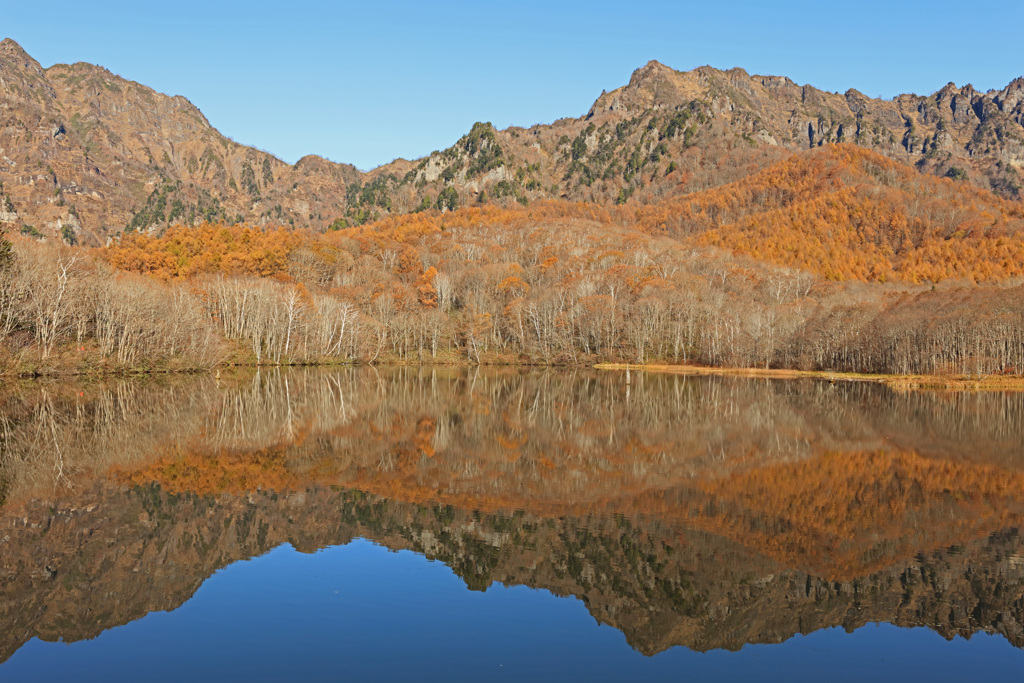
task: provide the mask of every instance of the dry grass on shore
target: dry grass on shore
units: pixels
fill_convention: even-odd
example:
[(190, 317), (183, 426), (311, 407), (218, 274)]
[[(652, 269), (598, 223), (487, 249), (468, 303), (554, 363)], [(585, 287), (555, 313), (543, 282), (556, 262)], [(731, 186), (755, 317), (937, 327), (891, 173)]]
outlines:
[(990, 375), (979, 378), (960, 376), (869, 374), (783, 369), (710, 367), (689, 365), (646, 364), (638, 365), (615, 363), (604, 363), (595, 365), (598, 370), (624, 370), (692, 375), (709, 375), (757, 378), (788, 379), (808, 378), (826, 380), (832, 382), (868, 382), (881, 383), (901, 391), (926, 390), (957, 391), (1024, 391), (1024, 376), (1014, 375)]

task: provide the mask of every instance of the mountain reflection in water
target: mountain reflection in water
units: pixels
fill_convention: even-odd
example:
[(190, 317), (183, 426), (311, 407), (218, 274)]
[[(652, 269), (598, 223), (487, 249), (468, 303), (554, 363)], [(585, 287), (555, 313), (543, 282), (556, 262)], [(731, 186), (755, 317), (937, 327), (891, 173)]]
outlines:
[(1024, 395), (987, 393), (897, 393), (878, 385), (636, 374), (630, 386), (613, 373), (362, 369), (277, 371), (229, 378), (191, 377), (81, 385), (25, 383), (0, 396), (0, 662), (31, 639), (76, 641), (185, 602), (218, 569), (289, 542), (303, 553), (363, 537), (388, 548), (411, 550), (446, 564), (474, 591), (496, 583), (534, 587), (581, 599), (595, 618), (622, 631), (631, 647), (649, 656), (678, 644), (699, 651), (781, 641), (835, 625), (851, 630), (870, 622), (929, 627), (948, 638), (988, 631), (1024, 648)]

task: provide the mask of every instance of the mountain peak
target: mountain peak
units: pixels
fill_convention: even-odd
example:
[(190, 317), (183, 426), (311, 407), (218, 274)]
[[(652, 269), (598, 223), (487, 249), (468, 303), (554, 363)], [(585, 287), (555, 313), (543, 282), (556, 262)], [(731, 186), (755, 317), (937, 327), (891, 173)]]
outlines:
[(0, 41), (0, 50), (7, 52), (12, 52), (16, 51), (18, 52), (25, 53), (24, 49), (15, 41), (8, 37)]
[[(601, 111), (613, 111), (624, 109), (640, 111), (654, 107), (659, 108), (670, 108), (703, 96), (708, 81), (719, 77), (723, 72), (708, 66), (703, 66), (688, 72), (680, 72), (655, 60), (651, 61), (633, 72), (628, 84), (613, 91), (601, 94), (587, 116), (592, 116)], [(749, 81), (746, 71), (735, 69), (727, 73), (734, 78), (740, 73)]]
[[(0, 43), (0, 73), (4, 73), (5, 81), (12, 83), (5, 90), (5, 95), (12, 96), (16, 99), (41, 97), (45, 100), (53, 100), (55, 96), (45, 77), (45, 73), (40, 64), (27, 53), (17, 42), (10, 38), (5, 38)], [(17, 92), (11, 93), (11, 88), (16, 88)]]
[(644, 66), (636, 71), (647, 70), (653, 71), (657, 70), (668, 71), (674, 71), (670, 67), (656, 60), (651, 59)]
[(34, 70), (41, 71), (40, 65), (15, 41), (8, 37), (0, 41), (0, 60), (19, 62), (25, 66), (34, 67)]
[(629, 85), (636, 87), (653, 78), (660, 76), (669, 75), (675, 73), (673, 69), (655, 60), (650, 60), (647, 64), (635, 70), (631, 77)]

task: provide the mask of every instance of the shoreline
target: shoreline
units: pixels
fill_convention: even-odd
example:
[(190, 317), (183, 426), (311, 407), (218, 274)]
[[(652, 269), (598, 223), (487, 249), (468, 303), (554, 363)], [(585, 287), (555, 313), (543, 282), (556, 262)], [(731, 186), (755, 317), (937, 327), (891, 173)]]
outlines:
[(1007, 391), (1024, 392), (1024, 376), (1015, 375), (1003, 376), (987, 376), (977, 379), (961, 376), (873, 374), (781, 369), (713, 367), (690, 365), (600, 363), (592, 366), (596, 369), (606, 371), (630, 371), (697, 376), (728, 376), (750, 378), (781, 379), (812, 379), (825, 380), (831, 383), (842, 382), (866, 382), (882, 384), (899, 391), (935, 390), (940, 391)]
[(897, 391), (997, 391), (1024, 392), (1024, 375), (989, 375), (979, 379), (957, 375), (907, 375), (856, 373), (769, 368), (720, 367), (650, 363), (642, 364), (604, 362), (595, 364), (569, 365), (505, 361), (476, 363), (446, 358), (432, 362), (388, 361), (369, 363), (352, 359), (337, 362), (271, 363), (223, 362), (209, 366), (167, 365), (104, 366), (99, 364), (74, 367), (62, 366), (58, 363), (44, 368), (35, 367), (28, 371), (12, 368), (0, 368), (0, 378), (9, 381), (84, 379), (163, 377), (193, 375), (219, 375), (223, 372), (228, 375), (247, 370), (323, 367), (453, 367), (584, 368), (588, 367), (601, 371), (629, 371), (694, 376), (725, 376), (782, 380), (793, 379), (814, 379), (831, 382), (865, 382), (883, 384)]

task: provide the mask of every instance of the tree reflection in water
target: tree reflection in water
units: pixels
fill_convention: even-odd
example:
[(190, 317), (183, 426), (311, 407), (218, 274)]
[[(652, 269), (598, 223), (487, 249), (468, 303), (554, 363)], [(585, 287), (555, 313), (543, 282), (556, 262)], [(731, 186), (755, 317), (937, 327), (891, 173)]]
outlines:
[(776, 641), (830, 626), (853, 628), (871, 621), (928, 626), (947, 636), (997, 631), (1016, 647), (1024, 646), (1024, 541), (1018, 531), (1024, 510), (1024, 395), (987, 393), (897, 393), (879, 385), (640, 374), (627, 387), (621, 375), (586, 372), (360, 368), (331, 371), (275, 371), (220, 380), (203, 376), (76, 386), (23, 384), (2, 396), (2, 530), (0, 658), (6, 659), (32, 636), (73, 641), (184, 602), (217, 569), (287, 542), (307, 551), (364, 537), (393, 549), (409, 549), (446, 562), (473, 590), (498, 582), (532, 586), (582, 598), (595, 618), (622, 630), (633, 648), (650, 655), (677, 644), (700, 650)]

